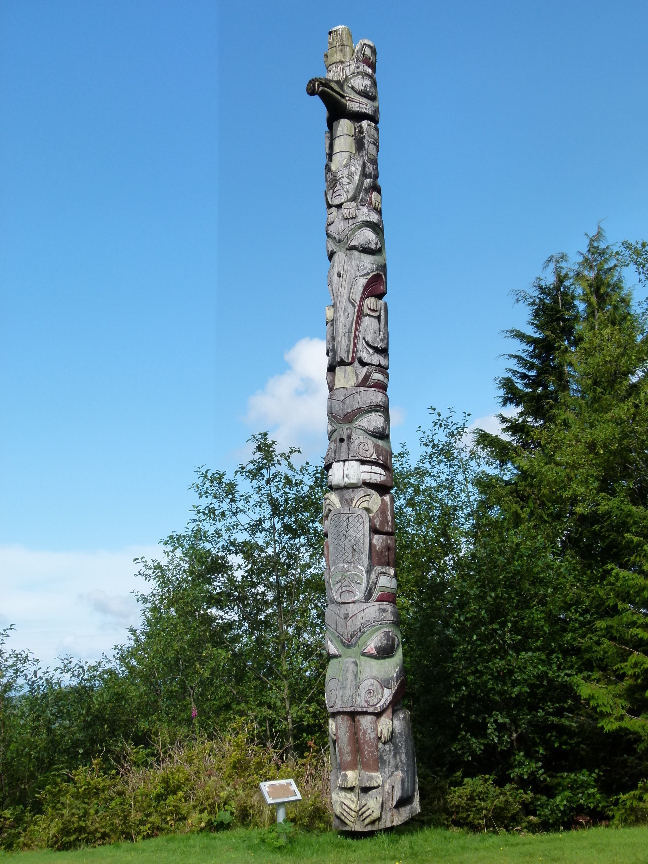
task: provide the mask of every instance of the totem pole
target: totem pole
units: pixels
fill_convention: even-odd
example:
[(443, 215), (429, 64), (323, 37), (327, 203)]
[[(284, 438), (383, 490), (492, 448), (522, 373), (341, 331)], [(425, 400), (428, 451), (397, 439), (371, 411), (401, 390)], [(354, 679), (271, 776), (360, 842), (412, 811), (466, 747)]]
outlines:
[(409, 713), (401, 704), (405, 684), (396, 590), (392, 458), (389, 434), (387, 306), (385, 300), (387, 275), (377, 158), (379, 109), (375, 74), (377, 49), (366, 39), (354, 45), (349, 28), (337, 27), (329, 31), (325, 77), (310, 79), (306, 93), (319, 96), (327, 109), (326, 156), (327, 252), (330, 263), (328, 283), (332, 304), (326, 308), (326, 335), (329, 444), (325, 459), (329, 489), (323, 506), (326, 567), (326, 648), (330, 659), (325, 683), (331, 751), (331, 792), (335, 828), (360, 832), (373, 831), (400, 824), (419, 812), (416, 766)]

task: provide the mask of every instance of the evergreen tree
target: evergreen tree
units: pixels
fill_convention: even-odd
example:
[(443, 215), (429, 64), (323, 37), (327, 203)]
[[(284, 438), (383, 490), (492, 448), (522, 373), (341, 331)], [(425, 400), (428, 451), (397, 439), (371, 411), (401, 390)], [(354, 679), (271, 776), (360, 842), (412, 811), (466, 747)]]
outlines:
[[(532, 428), (532, 447), (508, 447), (505, 475), (485, 476), (481, 487), (487, 509), (507, 536), (506, 549), (515, 535), (541, 539), (549, 572), (562, 573), (555, 586), (560, 602), (556, 610), (566, 627), (561, 652), (574, 689), (581, 701), (574, 713), (581, 735), (599, 764), (600, 782), (610, 790), (621, 791), (635, 784), (647, 767), (639, 750), (648, 743), (648, 499), (648, 378), (648, 342), (645, 316), (634, 306), (623, 273), (629, 258), (626, 249), (609, 246), (600, 225), (569, 275), (579, 312), (570, 348), (564, 363), (568, 379), (547, 415)], [(538, 392), (531, 380), (528, 393), (532, 404)], [(608, 739), (592, 731), (598, 719), (599, 731), (609, 733)], [(525, 396), (516, 395), (519, 405), (530, 404)], [(491, 442), (482, 438), (491, 453), (496, 452)], [(558, 571), (551, 562), (563, 562)]]
[(479, 444), (504, 460), (511, 456), (511, 444), (520, 449), (533, 449), (536, 445), (537, 431), (550, 421), (562, 394), (569, 390), (569, 361), (575, 345), (578, 313), (574, 286), (566, 255), (559, 254), (550, 257), (544, 265), (544, 270), (551, 270), (551, 278), (538, 277), (529, 291), (516, 292), (516, 301), (524, 304), (529, 311), (528, 321), (530, 332), (514, 328), (505, 331), (505, 335), (519, 343), (520, 351), (505, 355), (513, 364), (498, 381), (501, 393), (500, 402), (503, 407), (514, 409), (512, 414), (500, 413), (498, 417), (506, 439), (481, 431), (478, 435)]
[[(519, 518), (519, 503), (507, 484), (484, 482), (484, 462), (468, 442), (465, 423), (434, 413), (432, 428), (421, 433), (421, 453), (414, 464), (405, 450), (395, 458), (399, 592), (403, 634), (407, 643), (408, 691), (414, 717), (422, 792), (429, 800), (451, 776), (493, 775), (502, 786), (511, 780), (535, 794), (545, 807), (543, 825), (560, 825), (578, 803), (564, 791), (577, 782), (600, 810), (602, 799), (596, 788), (597, 755), (577, 718), (581, 701), (574, 687), (580, 636), (579, 621), (566, 620), (564, 613), (573, 582), (572, 563), (556, 558), (545, 534), (529, 521)], [(552, 811), (548, 803), (557, 794), (563, 795), (563, 810)]]
[(543, 432), (541, 453), (533, 464), (525, 465), (525, 487), (539, 497), (547, 519), (552, 519), (562, 554), (576, 558), (581, 574), (581, 585), (588, 589), (581, 599), (591, 624), (583, 634), (583, 666), (578, 689), (598, 713), (604, 729), (627, 731), (648, 745), (648, 382), (648, 331), (646, 317), (633, 306), (631, 293), (624, 281), (625, 258), (621, 251), (608, 245), (601, 227), (591, 237), (574, 270), (574, 279), (583, 311), (573, 358), (571, 392), (564, 393), (554, 424)]

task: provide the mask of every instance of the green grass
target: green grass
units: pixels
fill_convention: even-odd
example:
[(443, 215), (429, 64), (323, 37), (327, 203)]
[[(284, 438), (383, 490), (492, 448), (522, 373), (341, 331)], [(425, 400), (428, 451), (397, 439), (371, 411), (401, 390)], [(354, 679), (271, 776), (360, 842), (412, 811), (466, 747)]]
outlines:
[(517, 864), (529, 862), (580, 864), (648, 864), (648, 828), (605, 829), (595, 828), (585, 831), (520, 837), (509, 835), (466, 835), (438, 829), (387, 833), (370, 838), (348, 839), (331, 832), (320, 836), (303, 834), (293, 839), (287, 847), (278, 849), (266, 843), (264, 831), (240, 829), (214, 834), (177, 835), (140, 842), (66, 852), (47, 851), (0, 854), (0, 861), (9, 864), (115, 864), (226, 864), (277, 864), (281, 861), (315, 864), (430, 864)]

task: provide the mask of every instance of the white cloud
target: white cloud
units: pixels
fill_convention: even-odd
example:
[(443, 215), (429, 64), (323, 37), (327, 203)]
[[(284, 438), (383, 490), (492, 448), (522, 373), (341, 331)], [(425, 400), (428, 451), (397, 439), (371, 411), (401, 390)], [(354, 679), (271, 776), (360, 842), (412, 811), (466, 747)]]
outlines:
[(390, 406), (390, 427), (396, 427), (402, 425), (405, 421), (405, 411), (397, 406)]
[(467, 428), (466, 432), (469, 434), (479, 429), (481, 429), (489, 433), (497, 435), (506, 438), (502, 431), (502, 427), (499, 418), (500, 414), (506, 417), (514, 416), (515, 410), (507, 408), (498, 412), (480, 418), (476, 418)]
[(294, 445), (300, 447), (305, 454), (323, 451), (326, 428), (326, 402), (327, 398), (325, 341), (307, 337), (298, 341), (284, 356), (289, 368), (281, 374), (269, 378), (264, 388), (249, 397), (245, 421), (256, 430), (268, 429), (281, 446)]
[[(324, 339), (304, 337), (283, 355), (289, 368), (282, 373), (269, 378), (264, 388), (249, 397), (245, 422), (256, 430), (268, 429), (281, 446), (295, 445), (299, 447), (305, 455), (323, 454), (325, 447), (327, 386), (326, 381), (326, 356)], [(403, 425), (405, 418), (405, 410), (391, 405), (390, 414), (391, 427)], [(248, 455), (248, 449), (239, 453)]]
[(491, 414), (484, 417), (478, 418), (468, 425), (467, 432), (473, 432), (479, 429), (481, 429), (489, 433), (499, 435), (501, 434), (501, 424), (497, 414)]
[(135, 624), (138, 618), (137, 602), (132, 594), (126, 596), (110, 594), (101, 589), (95, 589), (87, 594), (81, 596), (90, 606), (93, 610), (105, 617), (106, 627), (110, 629), (116, 627), (128, 627)]
[(131, 592), (136, 588), (142, 590), (143, 586), (136, 578), (137, 565), (132, 562), (135, 557), (160, 557), (160, 547), (132, 547), (116, 552), (61, 552), (37, 551), (18, 546), (0, 546), (0, 618), (5, 626), (13, 623), (16, 627), (10, 638), (10, 647), (30, 650), (45, 665), (52, 665), (58, 656), (69, 654), (85, 660), (98, 659), (102, 653), (110, 654), (115, 644), (126, 641), (128, 625), (138, 624), (139, 616), (136, 602)]

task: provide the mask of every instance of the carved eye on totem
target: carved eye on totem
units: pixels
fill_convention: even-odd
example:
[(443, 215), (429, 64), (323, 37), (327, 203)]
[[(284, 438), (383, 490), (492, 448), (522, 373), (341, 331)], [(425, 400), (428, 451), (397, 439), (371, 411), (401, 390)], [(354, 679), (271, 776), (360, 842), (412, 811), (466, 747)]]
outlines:
[(376, 634), (365, 647), (362, 651), (362, 655), (379, 658), (386, 658), (394, 655), (399, 645), (399, 640), (397, 635), (390, 629), (383, 629)]
[(359, 417), (356, 421), (354, 426), (359, 429), (374, 437), (383, 438), (389, 434), (389, 423), (384, 413), (380, 412), (370, 412)]
[(328, 636), (327, 636), (325, 640), (325, 648), (327, 653), (329, 657), (340, 657), (341, 655), (340, 653)]
[(346, 85), (357, 94), (367, 99), (374, 100), (377, 98), (377, 88), (375, 80), (368, 75), (358, 74), (348, 79)]
[(375, 232), (368, 228), (362, 228), (355, 233), (349, 242), (347, 248), (350, 250), (357, 250), (361, 252), (372, 253), (376, 253), (382, 250), (382, 244), (379, 238)]

